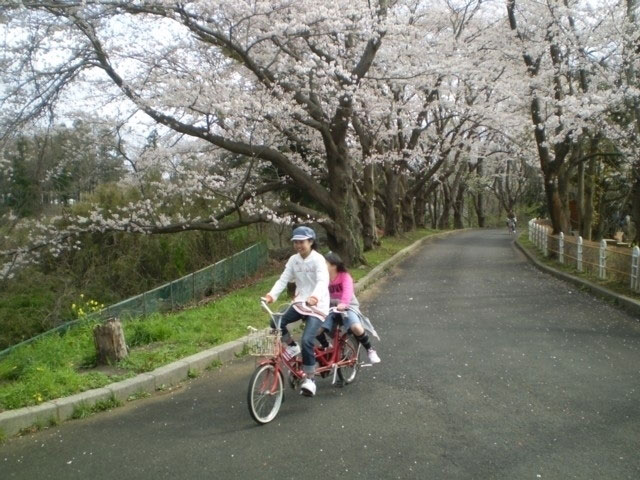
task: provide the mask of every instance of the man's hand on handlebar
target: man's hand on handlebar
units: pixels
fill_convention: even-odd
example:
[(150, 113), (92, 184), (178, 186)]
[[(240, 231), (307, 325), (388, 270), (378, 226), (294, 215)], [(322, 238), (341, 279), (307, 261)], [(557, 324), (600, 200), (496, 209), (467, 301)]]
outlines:
[(263, 298), (267, 304), (270, 304), (274, 302), (274, 299), (268, 294), (266, 294)]
[(348, 309), (348, 305), (343, 303), (339, 303), (336, 307), (337, 310), (342, 312)]

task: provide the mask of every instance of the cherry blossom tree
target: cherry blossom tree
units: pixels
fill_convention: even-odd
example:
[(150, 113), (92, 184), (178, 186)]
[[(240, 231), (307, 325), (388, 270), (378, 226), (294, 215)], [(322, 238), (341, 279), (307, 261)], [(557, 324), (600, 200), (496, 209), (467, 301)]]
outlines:
[[(274, 181), (261, 185), (252, 184), (253, 176), (247, 173), (242, 192), (235, 192), (233, 205), (223, 205), (221, 211), (207, 219), (162, 219), (152, 204), (146, 210), (134, 205), (130, 214), (90, 219), (98, 228), (119, 228), (152, 232), (167, 232), (195, 228), (225, 229), (255, 221), (265, 221), (288, 212), (301, 219), (314, 218), (326, 228), (330, 245), (352, 262), (360, 259), (358, 204), (353, 181), (354, 162), (347, 139), (350, 120), (361, 84), (365, 79), (389, 29), (400, 28), (401, 18), (394, 15), (394, 2), (328, 2), (282, 1), (205, 2), (23, 1), (4, 7), (3, 14), (11, 17), (9, 26), (29, 33), (12, 45), (14, 52), (29, 43), (29, 51), (9, 66), (14, 75), (14, 90), (4, 97), (5, 105), (16, 101), (22, 118), (35, 118), (83, 73), (114, 96), (114, 87), (137, 109), (176, 135), (185, 136), (248, 159), (245, 173), (268, 166), (311, 199), (315, 208), (292, 202), (282, 202), (274, 208), (253, 204), (250, 213), (241, 215), (238, 203), (245, 207), (256, 195), (281, 186), (282, 182)], [(24, 101), (12, 97), (23, 83), (30, 83), (31, 93)], [(42, 70), (38, 75), (23, 79), (25, 63)], [(55, 32), (64, 32), (66, 43), (54, 46)], [(55, 49), (57, 58), (42, 60), (44, 49)], [(238, 217), (233, 223), (219, 223), (226, 212)], [(40, 87), (35, 80), (43, 76), (51, 84)], [(219, 178), (217, 187), (227, 182)]]
[[(325, 228), (330, 246), (351, 262), (361, 261), (361, 249), (376, 245), (376, 225), (384, 224), (386, 234), (394, 234), (424, 224), (427, 205), (437, 203), (442, 227), (453, 210), (455, 224), (460, 227), (472, 176), (504, 172), (508, 165), (539, 164), (555, 231), (568, 230), (568, 181), (596, 155), (620, 156), (628, 166), (637, 144), (620, 116), (623, 109), (638, 125), (636, 0), (556, 0), (545, 2), (462, 0), (338, 0), (330, 3), (307, 0), (254, 0), (224, 1), (14, 0), (0, 6), (4, 44), (0, 62), (7, 80), (0, 95), (0, 138), (65, 111), (70, 118), (89, 111), (111, 119), (118, 133), (153, 127), (157, 133), (149, 142), (135, 142), (123, 134), (119, 152), (127, 159), (130, 174), (125, 185), (139, 191), (130, 202), (110, 211), (97, 206), (86, 215), (68, 214), (20, 223), (28, 241), (1, 246), (6, 272), (16, 265), (36, 259), (40, 252), (72, 247), (81, 232), (117, 230), (141, 233), (168, 233), (192, 229), (226, 230), (253, 223), (317, 221)], [(473, 197), (480, 221), (482, 197)], [(0, 168), (11, 170), (5, 158), (0, 158)]]
[[(372, 67), (372, 77), (378, 80), (371, 89), (368, 102), (376, 101), (377, 107), (357, 111), (352, 122), (362, 146), (364, 156), (375, 165), (374, 170), (377, 174), (378, 194), (376, 200), (386, 236), (413, 229), (417, 225), (424, 226), (427, 197), (436, 191), (442, 179), (437, 173), (448, 160), (461, 157), (456, 151), (467, 151), (475, 138), (472, 130), (483, 122), (482, 114), (471, 107), (485, 89), (481, 83), (485, 79), (472, 77), (478, 72), (459, 68), (466, 58), (473, 57), (471, 44), (487, 26), (486, 17), (476, 23), (483, 2), (475, 0), (438, 2), (415, 2), (407, 11), (411, 35), (393, 39), (391, 48), (381, 50), (378, 60)], [(407, 60), (401, 51), (406, 49), (406, 38), (411, 40), (414, 50)], [(365, 197), (371, 198), (365, 183)], [(368, 171), (364, 179), (371, 178)]]
[[(553, 1), (541, 3), (509, 0), (507, 6), (509, 26), (513, 33), (514, 42), (520, 49), (524, 77), (528, 78), (525, 95), (529, 100), (529, 109), (540, 165), (544, 178), (545, 190), (554, 232), (570, 231), (565, 198), (567, 178), (573, 167), (585, 161), (577, 148), (583, 138), (595, 138), (600, 135), (612, 139), (618, 136), (610, 123), (611, 106), (622, 103), (627, 95), (638, 96), (622, 86), (619, 81), (622, 68), (621, 56), (627, 42), (625, 36), (630, 30), (619, 27), (627, 23), (626, 10), (620, 2)], [(587, 152), (589, 156), (605, 152)]]

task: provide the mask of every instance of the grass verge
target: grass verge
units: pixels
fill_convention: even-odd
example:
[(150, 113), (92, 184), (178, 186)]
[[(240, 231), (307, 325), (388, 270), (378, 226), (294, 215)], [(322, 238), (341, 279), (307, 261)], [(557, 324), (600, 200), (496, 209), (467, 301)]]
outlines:
[[(92, 334), (93, 324), (79, 326), (62, 335), (51, 335), (14, 351), (0, 361), (0, 411), (19, 408), (103, 386), (149, 371), (194, 353), (240, 338), (246, 334), (248, 325), (259, 326), (266, 323), (266, 317), (260, 310), (257, 299), (268, 291), (278, 276), (282, 265), (274, 265), (250, 284), (206, 304), (167, 314), (154, 314), (147, 317), (124, 322), (125, 337), (130, 348), (129, 356), (109, 371), (95, 368), (96, 357)], [(395, 238), (383, 238), (380, 247), (364, 254), (368, 265), (354, 269), (352, 273), (357, 281), (373, 268), (421, 238), (438, 233), (434, 230), (421, 229)], [(88, 412), (78, 411), (79, 419)]]
[(600, 279), (595, 275), (585, 271), (579, 272), (574, 266), (559, 263), (554, 259), (549, 257), (545, 257), (541, 251), (530, 241), (526, 232), (522, 232), (518, 238), (518, 242), (541, 263), (562, 272), (587, 281), (608, 289), (614, 292), (636, 300), (640, 300), (640, 294), (633, 292), (626, 284), (613, 280), (604, 280)]

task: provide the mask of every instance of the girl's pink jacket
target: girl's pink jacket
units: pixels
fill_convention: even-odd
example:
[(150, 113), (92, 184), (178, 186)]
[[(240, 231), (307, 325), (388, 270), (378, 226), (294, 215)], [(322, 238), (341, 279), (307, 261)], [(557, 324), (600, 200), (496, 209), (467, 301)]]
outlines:
[(357, 306), (358, 302), (354, 294), (354, 286), (353, 279), (348, 272), (340, 272), (334, 280), (329, 283), (330, 300), (334, 303)]

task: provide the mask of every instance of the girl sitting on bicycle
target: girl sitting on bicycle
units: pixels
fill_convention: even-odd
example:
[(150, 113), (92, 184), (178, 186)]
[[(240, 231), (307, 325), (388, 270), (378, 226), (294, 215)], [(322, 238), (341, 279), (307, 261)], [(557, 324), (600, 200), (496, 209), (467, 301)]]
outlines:
[(338, 312), (332, 312), (321, 326), (321, 331), (317, 337), (322, 347), (327, 348), (328, 344), (325, 334), (335, 327), (339, 316), (342, 316), (342, 321), (345, 328), (350, 330), (361, 345), (366, 349), (370, 361), (373, 365), (381, 361), (376, 351), (371, 345), (367, 330), (377, 338), (377, 334), (367, 318), (359, 315), (359, 303), (355, 295), (353, 279), (347, 270), (344, 263), (338, 254), (331, 252), (325, 256), (329, 272), (330, 281), (329, 286), (331, 305), (335, 305)]
[(286, 310), (281, 319), (282, 341), (288, 345), (285, 351), (285, 355), (290, 358), (300, 354), (300, 347), (293, 341), (286, 325), (302, 319), (305, 323), (305, 328), (301, 338), (302, 348), (303, 370), (307, 376), (301, 384), (301, 393), (310, 396), (315, 395), (316, 387), (314, 379), (315, 369), (315, 355), (314, 351), (315, 337), (329, 311), (329, 274), (324, 257), (316, 251), (316, 233), (309, 227), (302, 226), (294, 229), (291, 240), (297, 253), (289, 258), (284, 271), (265, 298), (268, 304), (274, 302), (286, 287), (288, 282), (296, 282), (296, 292), (293, 305)]

